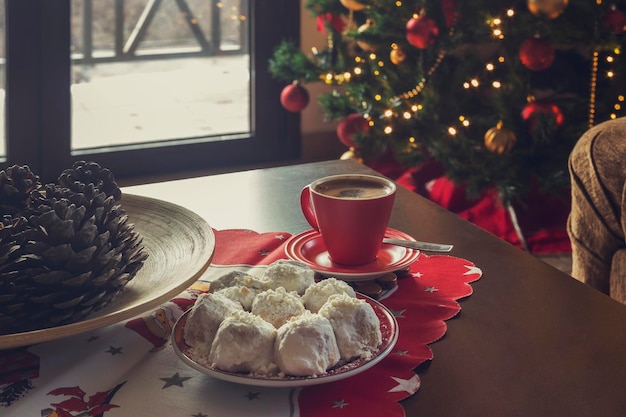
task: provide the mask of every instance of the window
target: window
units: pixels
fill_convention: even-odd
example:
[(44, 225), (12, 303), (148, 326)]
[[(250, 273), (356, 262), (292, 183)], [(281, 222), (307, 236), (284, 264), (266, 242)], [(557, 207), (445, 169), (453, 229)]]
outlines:
[(47, 182), (78, 159), (94, 160), (111, 169), (118, 180), (135, 182), (154, 176), (172, 177), (190, 175), (197, 171), (287, 160), (299, 155), (299, 116), (282, 110), (278, 99), (282, 85), (269, 75), (267, 67), (274, 48), (283, 39), (298, 40), (300, 5), (291, 0), (5, 0), (6, 31), (6, 97), (5, 101), (6, 133), (3, 167), (13, 164), (27, 164)]

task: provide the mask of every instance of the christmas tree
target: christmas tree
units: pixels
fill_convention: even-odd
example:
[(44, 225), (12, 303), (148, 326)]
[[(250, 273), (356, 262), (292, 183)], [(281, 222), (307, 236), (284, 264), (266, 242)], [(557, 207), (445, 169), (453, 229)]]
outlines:
[(318, 97), (326, 118), (339, 121), (337, 131), (339, 140), (365, 162), (390, 154), (398, 164), (413, 168), (432, 160), (442, 165), (447, 177), (464, 186), (469, 196), (476, 196), (487, 189), (495, 189), (503, 202), (508, 203), (537, 185), (549, 192), (560, 192), (568, 186), (567, 158), (575, 142), (585, 130), (603, 120), (620, 116), (624, 89), (624, 58), (620, 53), (626, 18), (620, 3), (597, 0), (465, 1), (461, 0), (307, 0), (306, 7), (327, 34), (328, 43), (324, 50), (301, 51), (298, 45), (287, 40), (277, 48), (270, 62), (270, 70), (275, 77), (289, 83), (281, 96), (282, 105), (290, 111), (301, 111), (308, 102), (307, 83), (322, 82), (335, 87)]

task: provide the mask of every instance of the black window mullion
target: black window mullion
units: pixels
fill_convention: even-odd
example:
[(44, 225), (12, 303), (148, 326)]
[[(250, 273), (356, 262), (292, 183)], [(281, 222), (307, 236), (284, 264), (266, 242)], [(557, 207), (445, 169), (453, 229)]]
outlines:
[(61, 171), (71, 165), (71, 94), (70, 15), (70, 0), (42, 0), (41, 7), (42, 13), (45, 17), (42, 21), (42, 56), (41, 60), (42, 78), (41, 101), (42, 106), (41, 119), (41, 147), (43, 155), (40, 176), (48, 181), (55, 179)]
[(5, 113), (6, 123), (5, 134), (7, 146), (7, 161), (2, 164), (1, 168), (15, 164), (27, 164), (34, 170), (40, 170), (42, 155), (40, 148), (41, 132), (41, 102), (40, 98), (41, 88), (41, 23), (42, 17), (39, 6), (44, 0), (6, 0), (5, 4), (6, 38), (5, 65), (6, 71), (5, 86), (6, 84)]

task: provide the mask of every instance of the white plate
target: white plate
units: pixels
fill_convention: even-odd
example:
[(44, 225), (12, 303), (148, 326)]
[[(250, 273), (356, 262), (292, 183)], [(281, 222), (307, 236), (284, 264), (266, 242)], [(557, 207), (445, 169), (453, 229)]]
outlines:
[(121, 204), (137, 232), (141, 234), (148, 257), (143, 266), (120, 294), (106, 307), (92, 314), (84, 320), (66, 325), (19, 333), (0, 335), (0, 349), (6, 349), (48, 341), (85, 332), (119, 322), (157, 307), (183, 291), (197, 281), (209, 266), (215, 250), (215, 236), (210, 226), (200, 216), (189, 210), (174, 204), (155, 199), (127, 194), (123, 194)]
[(184, 329), (190, 309), (181, 316), (175, 325), (172, 332), (172, 343), (175, 353), (189, 366), (201, 372), (217, 379), (240, 384), (269, 387), (297, 387), (322, 384), (340, 380), (362, 373), (377, 364), (391, 352), (398, 338), (398, 326), (395, 317), (384, 305), (368, 297), (358, 294), (359, 298), (363, 299), (372, 306), (380, 322), (380, 328), (382, 336), (382, 342), (372, 357), (366, 360), (360, 359), (336, 368), (322, 375), (305, 377), (287, 376), (283, 377), (254, 375), (222, 371), (218, 369), (205, 364), (203, 360), (194, 357), (192, 349), (184, 342)]
[[(290, 237), (285, 246), (285, 252), (290, 259), (304, 263), (317, 272), (327, 277), (333, 277), (347, 281), (355, 281), (370, 280), (381, 276), (389, 272), (405, 269), (418, 259), (420, 252), (416, 250), (389, 244), (383, 244), (375, 261), (364, 265), (356, 266), (348, 266), (335, 263), (330, 259), (320, 233), (314, 230), (310, 230)], [(391, 238), (409, 240), (416, 240), (406, 233), (390, 228), (385, 232), (385, 238)]]

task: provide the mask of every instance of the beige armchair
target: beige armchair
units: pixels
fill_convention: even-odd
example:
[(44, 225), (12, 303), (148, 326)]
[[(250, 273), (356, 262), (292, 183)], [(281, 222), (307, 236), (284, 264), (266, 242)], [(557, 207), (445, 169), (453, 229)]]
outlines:
[(600, 123), (586, 132), (577, 143), (570, 156), (569, 165), (572, 189), (572, 205), (567, 227), (572, 246), (572, 276), (621, 302), (626, 304), (626, 245), (624, 233), (626, 229), (626, 191), (625, 187), (626, 169), (626, 117)]

